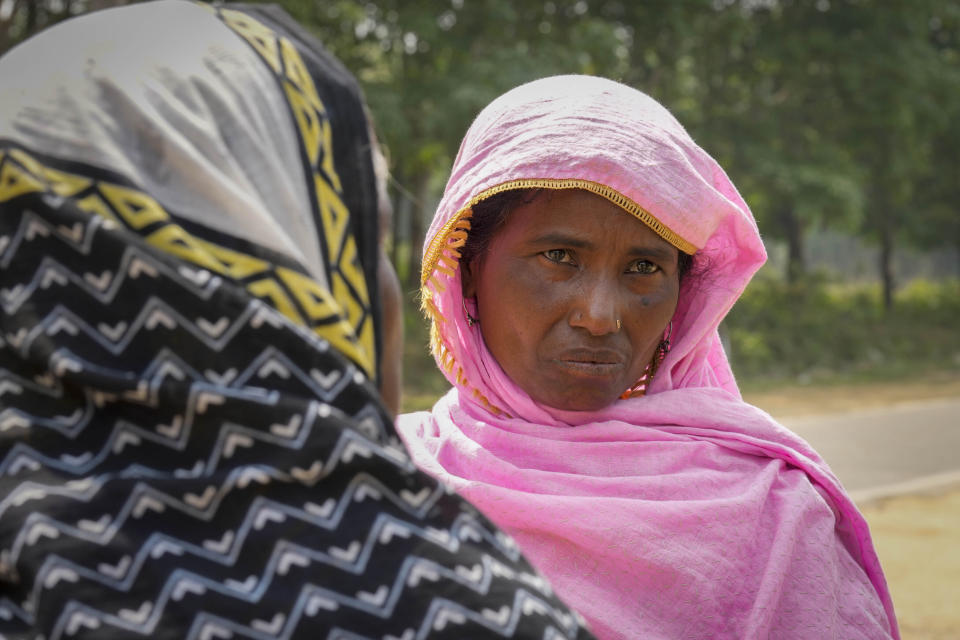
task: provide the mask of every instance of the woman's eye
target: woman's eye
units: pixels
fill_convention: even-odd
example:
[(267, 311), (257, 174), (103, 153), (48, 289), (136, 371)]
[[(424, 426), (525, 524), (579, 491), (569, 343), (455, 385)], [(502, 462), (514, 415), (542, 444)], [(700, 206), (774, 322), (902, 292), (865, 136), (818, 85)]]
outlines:
[(570, 252), (564, 249), (552, 249), (550, 250), (544, 251), (542, 255), (552, 262), (567, 264), (572, 264), (573, 260)]
[(647, 275), (652, 274), (660, 270), (659, 266), (652, 262), (645, 260), (638, 260), (631, 265), (628, 269), (628, 273), (635, 273)]

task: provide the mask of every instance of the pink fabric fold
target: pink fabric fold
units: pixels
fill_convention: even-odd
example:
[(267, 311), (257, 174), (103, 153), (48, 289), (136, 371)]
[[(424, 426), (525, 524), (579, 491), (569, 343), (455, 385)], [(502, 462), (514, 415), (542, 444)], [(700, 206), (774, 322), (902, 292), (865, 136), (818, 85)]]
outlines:
[(634, 202), (698, 249), (694, 272), (682, 285), (673, 328), (673, 346), (645, 397), (621, 400), (598, 412), (564, 412), (537, 404), (503, 372), (484, 344), (480, 326), (467, 324), (457, 271), (426, 273), (424, 293), (434, 307), (440, 362), (454, 388), (428, 412), (400, 416), (398, 430), (419, 467), (455, 488), (516, 539), (524, 553), (601, 638), (899, 638), (891, 601), (866, 523), (826, 464), (807, 444), (758, 409), (742, 401), (716, 329), (766, 256), (749, 208), (720, 167), (658, 102), (629, 87), (596, 77), (562, 76), (525, 84), (497, 99), (480, 114), (465, 137), (427, 239), (426, 252), (475, 196), (497, 185), (519, 179), (580, 179), (606, 185)]

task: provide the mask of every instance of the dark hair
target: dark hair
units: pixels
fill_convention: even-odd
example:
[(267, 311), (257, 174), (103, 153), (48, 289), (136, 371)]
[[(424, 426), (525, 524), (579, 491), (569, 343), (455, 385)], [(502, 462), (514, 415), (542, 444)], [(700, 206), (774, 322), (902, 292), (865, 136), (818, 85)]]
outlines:
[[(467, 264), (485, 252), (495, 234), (504, 224), (509, 214), (518, 206), (531, 203), (543, 193), (543, 188), (527, 188), (507, 190), (491, 196), (473, 205), (472, 209), (471, 226), (467, 241), (461, 251), (461, 261)], [(678, 250), (677, 272), (680, 282), (692, 270), (695, 256)]]
[(461, 260), (467, 264), (485, 252), (495, 234), (504, 224), (509, 213), (519, 206), (533, 202), (543, 189), (536, 188), (507, 190), (491, 196), (473, 205), (470, 221), (471, 225), (467, 241), (461, 251)]
[(689, 254), (682, 251), (678, 250), (677, 272), (679, 281), (682, 282), (687, 274), (692, 270), (695, 258), (693, 254)]

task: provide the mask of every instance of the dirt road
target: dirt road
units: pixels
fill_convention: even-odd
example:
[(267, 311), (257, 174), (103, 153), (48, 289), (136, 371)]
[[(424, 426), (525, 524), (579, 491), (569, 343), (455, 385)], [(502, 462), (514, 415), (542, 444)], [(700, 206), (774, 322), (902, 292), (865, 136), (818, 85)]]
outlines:
[(925, 478), (942, 478), (942, 483), (960, 482), (960, 398), (945, 398), (933, 400), (915, 401), (888, 406), (846, 411), (824, 415), (781, 419), (782, 423), (805, 439), (821, 454), (855, 499), (866, 503), (871, 495), (878, 495), (887, 487), (889, 496), (911, 491), (908, 486)]

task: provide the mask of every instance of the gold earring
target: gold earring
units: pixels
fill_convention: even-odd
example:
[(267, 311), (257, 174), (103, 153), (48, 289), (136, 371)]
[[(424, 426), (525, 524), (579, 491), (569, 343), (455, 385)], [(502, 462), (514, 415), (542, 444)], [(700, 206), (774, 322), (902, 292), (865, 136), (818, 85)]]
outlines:
[(620, 331), (622, 327), (622, 324), (621, 319), (618, 318), (617, 321), (617, 330)]
[(671, 346), (670, 340), (672, 336), (672, 320), (671, 320), (655, 350), (652, 361), (646, 367), (644, 372), (634, 385), (623, 393), (619, 398), (626, 399), (640, 397), (644, 396), (661, 364), (670, 350)]
[(468, 325), (468, 327), (472, 327), (473, 325), (478, 323), (478, 319), (472, 316), (467, 309), (465, 305), (465, 299), (462, 298), (462, 303), (463, 309), (465, 313)]

